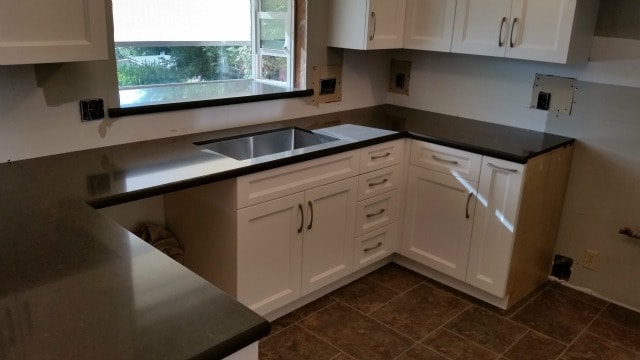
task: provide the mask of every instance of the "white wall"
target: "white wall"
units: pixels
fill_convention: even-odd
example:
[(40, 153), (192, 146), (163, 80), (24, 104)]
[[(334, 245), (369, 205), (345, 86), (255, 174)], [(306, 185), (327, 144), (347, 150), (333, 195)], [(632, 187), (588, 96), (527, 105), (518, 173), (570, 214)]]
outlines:
[[(345, 52), (343, 72), (343, 99), (341, 103), (325, 104), (319, 107), (312, 105), (310, 98), (289, 99), (134, 116), (85, 123), (81, 123), (77, 101), (85, 97), (99, 96), (107, 99), (107, 86), (99, 83), (92, 85), (93, 91), (78, 95), (73, 101), (49, 107), (42, 88), (37, 86), (34, 66), (0, 66), (0, 162), (4, 162), (85, 149), (172, 136), (320, 114), (324, 113), (383, 104), (386, 99), (386, 79), (388, 71), (388, 54), (381, 52), (369, 55), (362, 52)], [(84, 79), (67, 79), (69, 87)], [(59, 72), (65, 72), (65, 68), (59, 68)]]
[(547, 112), (530, 108), (532, 90), (536, 73), (576, 78), (583, 81), (635, 87), (640, 87), (640, 41), (609, 38), (596, 37), (592, 54), (592, 61), (586, 64), (562, 65), (488, 57), (407, 50), (399, 51), (394, 54), (394, 58), (412, 61), (410, 95), (389, 94), (388, 103), (457, 116), (540, 131), (545, 129), (546, 125)]

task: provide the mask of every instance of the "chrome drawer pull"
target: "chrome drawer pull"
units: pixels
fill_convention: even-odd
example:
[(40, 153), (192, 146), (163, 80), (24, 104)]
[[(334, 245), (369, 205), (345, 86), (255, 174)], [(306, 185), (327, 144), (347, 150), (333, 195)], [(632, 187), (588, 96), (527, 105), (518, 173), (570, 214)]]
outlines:
[(502, 47), (504, 45), (504, 41), (502, 40), (503, 36), (503, 30), (504, 26), (507, 21), (507, 17), (503, 17), (500, 26), (499, 39), (498, 43), (499, 47)]
[(388, 152), (383, 155), (379, 155), (371, 156), (371, 160), (375, 160), (385, 158), (390, 156), (391, 154), (392, 153)]
[(373, 24), (373, 30), (369, 38), (370, 41), (373, 41), (375, 37), (376, 31), (376, 27), (377, 23), (376, 14), (375, 12), (371, 12), (371, 16)]
[(441, 158), (435, 155), (432, 155), (432, 159), (436, 161), (453, 165), (457, 165), (460, 163), (457, 161), (453, 160), (449, 160)]
[(378, 211), (378, 212), (370, 214), (366, 214), (366, 217), (369, 218), (381, 215), (382, 214), (385, 212), (385, 209), (383, 208)]
[(377, 249), (381, 247), (383, 244), (382, 242), (378, 242), (375, 246), (363, 249), (364, 252), (369, 252)]
[(376, 183), (369, 183), (368, 185), (369, 187), (373, 187), (377, 186), (382, 185), (388, 182), (388, 179), (386, 178), (384, 179), (383, 180)]
[(313, 225), (314, 219), (314, 214), (313, 203), (312, 201), (308, 201), (308, 205), (310, 210), (310, 221), (307, 227), (307, 230), (311, 230)]
[(513, 48), (514, 48), (515, 44), (513, 38), (514, 34), (514, 30), (517, 23), (519, 19), (517, 17), (515, 18), (514, 18), (511, 29), (510, 40), (510, 47)]
[(489, 162), (490, 163), (487, 163), (488, 166), (497, 170), (514, 173), (517, 173), (518, 171), (517, 169), (513, 169), (501, 167)]
[(304, 221), (304, 212), (302, 204), (298, 204), (298, 209), (301, 215), (301, 218), (300, 225), (297, 231), (299, 234), (302, 233), (303, 229)]

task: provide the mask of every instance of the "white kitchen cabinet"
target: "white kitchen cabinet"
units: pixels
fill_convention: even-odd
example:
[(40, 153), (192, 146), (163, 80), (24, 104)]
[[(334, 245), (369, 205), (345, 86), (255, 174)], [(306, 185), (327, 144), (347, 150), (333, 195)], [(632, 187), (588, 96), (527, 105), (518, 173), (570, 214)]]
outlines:
[(301, 291), (301, 286), (303, 219), (302, 206), (304, 202), (304, 193), (299, 193), (238, 210), (237, 227), (237, 286), (236, 299), (255, 311), (263, 314), (278, 307), (286, 304), (300, 297)]
[(401, 48), (403, 43), (403, 37), (406, 0), (329, 0), (328, 27), (328, 46), (364, 50)]
[(237, 299), (258, 313), (265, 314), (270, 312), (351, 273), (352, 269), (355, 207), (357, 186), (355, 177), (263, 203), (238, 210), (238, 278)]
[(407, 0), (405, 22), (404, 37), (403, 48), (423, 50), (450, 52), (452, 39), (456, 6), (456, 0)]
[(303, 244), (302, 267), (302, 295), (306, 295), (351, 273), (353, 268), (354, 223), (356, 211), (355, 207), (357, 194), (357, 178), (354, 177), (309, 190), (305, 194), (305, 200), (307, 211), (305, 218)]
[(565, 63), (588, 60), (597, 16), (599, 0), (488, 0), (484, 1), (472, 0), (458, 0), (455, 17), (452, 52), (503, 57), (561, 63)]
[(400, 254), (428, 268), (438, 280), (503, 308), (507, 308), (525, 296), (546, 280), (549, 274), (568, 176), (572, 152), (572, 146), (556, 149), (529, 160), (525, 165), (428, 143), (412, 140), (403, 229), (404, 233)]
[(484, 156), (480, 178), (478, 194), (479, 201), (476, 207), (476, 220), (474, 225), (470, 248), (466, 282), (498, 297), (504, 297), (506, 293), (507, 278), (509, 271), (514, 244), (515, 234), (523, 180), (524, 165)]
[(465, 280), (473, 220), (474, 218), (475, 194), (477, 190), (477, 182), (441, 173), (413, 165), (409, 169), (404, 226), (405, 230), (401, 253), (412, 259), (459, 280)]
[(165, 195), (166, 223), (185, 248), (184, 265), (222, 289), (259, 314), (265, 315), (351, 273), (353, 269), (356, 205), (358, 192), (359, 150), (353, 150), (299, 163), (250, 174), (234, 179), (218, 182)]
[(70, 0), (55, 2), (55, 6), (47, 6), (50, 2), (44, 3), (39, 0), (22, 0), (18, 1), (0, 1), (0, 65), (66, 62), (108, 59), (105, 0)]

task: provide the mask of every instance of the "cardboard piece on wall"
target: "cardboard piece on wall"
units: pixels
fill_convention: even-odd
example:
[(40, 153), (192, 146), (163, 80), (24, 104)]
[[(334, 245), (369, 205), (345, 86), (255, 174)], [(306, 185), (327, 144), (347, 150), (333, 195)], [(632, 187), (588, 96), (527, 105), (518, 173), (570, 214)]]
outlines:
[(313, 103), (318, 106), (322, 103), (338, 102), (341, 101), (342, 89), (342, 64), (335, 64), (337, 65), (319, 66), (313, 66), (313, 82), (312, 86), (314, 90)]
[(550, 94), (548, 106), (548, 111), (559, 114), (563, 114), (567, 115), (571, 114), (572, 106), (574, 102), (573, 98), (575, 93), (577, 80), (574, 78), (568, 78), (550, 75), (536, 74), (536, 78), (533, 87), (531, 103), (531, 108), (536, 108), (539, 102), (540, 93), (545, 93)]

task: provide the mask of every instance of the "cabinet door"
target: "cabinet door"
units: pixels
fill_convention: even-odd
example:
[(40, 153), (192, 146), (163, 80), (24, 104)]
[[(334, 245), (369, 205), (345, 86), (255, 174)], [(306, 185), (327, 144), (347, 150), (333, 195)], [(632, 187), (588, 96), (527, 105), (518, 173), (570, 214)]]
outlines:
[(494, 56), (504, 56), (506, 47), (508, 44), (508, 37), (510, 21), (511, 0), (458, 0), (456, 9), (454, 31), (452, 46), (452, 52), (461, 53)]
[(64, 62), (104, 59), (108, 58), (106, 32), (105, 0), (69, 0), (56, 2), (36, 0), (22, 0), (18, 1), (0, 1), (0, 65), (41, 63)]
[(354, 177), (306, 191), (305, 205), (306, 211), (305, 220), (302, 262), (302, 295), (307, 294), (341, 278), (351, 273), (353, 260), (354, 228), (357, 191), (357, 178)]
[(506, 293), (506, 286), (514, 240), (514, 235), (520, 199), (524, 167), (523, 165), (484, 156), (480, 177), (476, 217), (473, 227), (466, 282), (499, 297), (504, 297)]
[(404, 21), (406, 4), (406, 0), (369, 0), (368, 24), (367, 28), (368, 32), (367, 44), (366, 49), (382, 49), (401, 48), (403, 44)]
[(464, 280), (466, 273), (466, 267), (472, 228), (475, 199), (473, 195), (476, 191), (477, 183), (463, 179), (410, 165), (407, 193), (404, 228), (404, 236), (402, 248), (403, 255), (457, 279)]
[(407, 0), (407, 8), (405, 20), (404, 48), (447, 52), (451, 51), (451, 46), (456, 6), (456, 0)]
[(304, 193), (299, 193), (238, 210), (238, 262), (237, 266), (238, 276), (237, 297), (239, 301), (258, 313), (263, 315), (298, 298), (300, 294), (300, 282), (303, 228), (303, 213)]
[(513, 0), (512, 15), (510, 27), (511, 32), (507, 41), (506, 56), (512, 58), (556, 62), (562, 63), (566, 62), (570, 44), (573, 23), (576, 7), (576, 0)]

